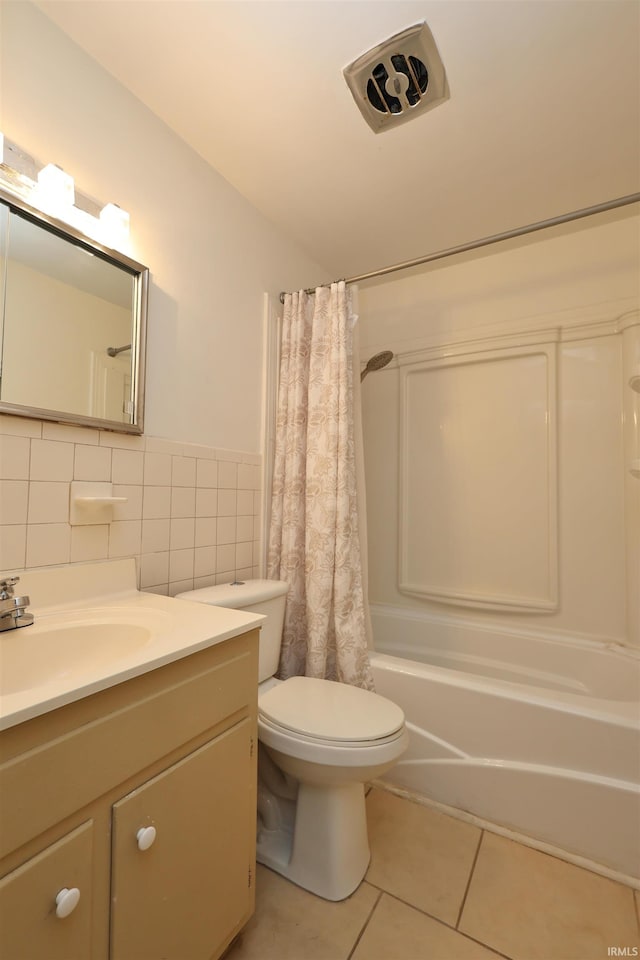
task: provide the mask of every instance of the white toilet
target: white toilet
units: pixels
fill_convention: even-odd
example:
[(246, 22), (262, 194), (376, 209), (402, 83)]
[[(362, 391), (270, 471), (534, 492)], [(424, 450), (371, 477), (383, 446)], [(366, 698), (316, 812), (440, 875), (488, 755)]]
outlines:
[(257, 859), (300, 886), (328, 900), (338, 901), (352, 894), (363, 878), (370, 860), (363, 785), (392, 767), (409, 745), (402, 710), (393, 702), (369, 691), (336, 682), (297, 676), (281, 682), (274, 677), (278, 668), (287, 586), (282, 581), (250, 580), (245, 582), (215, 586), (180, 594), (181, 599), (252, 611), (266, 616), (260, 635), (258, 705), (259, 767)]

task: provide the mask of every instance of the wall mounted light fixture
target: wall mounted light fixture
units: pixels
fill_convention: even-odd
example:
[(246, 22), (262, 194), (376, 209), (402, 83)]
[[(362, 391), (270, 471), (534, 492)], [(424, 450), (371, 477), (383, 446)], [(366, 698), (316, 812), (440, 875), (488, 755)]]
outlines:
[(128, 212), (124, 210), (114, 203), (109, 203), (101, 209), (99, 216), (99, 220), (106, 239), (117, 249), (120, 249), (120, 244), (128, 242), (130, 227), (130, 218)]
[(51, 163), (43, 166), (16, 144), (0, 133), (0, 187), (21, 198), (34, 207), (69, 224), (85, 235), (113, 249), (129, 254), (129, 214), (114, 203), (109, 203), (104, 206), (76, 190), (73, 177), (57, 165)]
[(73, 177), (55, 164), (51, 163), (42, 168), (37, 174), (37, 183), (33, 190), (32, 197), (39, 209), (64, 219), (66, 213), (71, 212), (67, 209), (73, 207), (75, 200), (75, 190)]

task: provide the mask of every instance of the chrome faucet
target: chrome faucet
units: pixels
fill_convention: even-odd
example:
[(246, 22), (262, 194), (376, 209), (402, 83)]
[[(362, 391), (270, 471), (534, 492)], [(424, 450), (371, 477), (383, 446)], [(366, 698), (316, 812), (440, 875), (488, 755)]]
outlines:
[(19, 582), (20, 577), (11, 577), (0, 581), (0, 632), (29, 625), (34, 622), (34, 615), (25, 611), (30, 603), (29, 596), (15, 597), (14, 592), (15, 583)]

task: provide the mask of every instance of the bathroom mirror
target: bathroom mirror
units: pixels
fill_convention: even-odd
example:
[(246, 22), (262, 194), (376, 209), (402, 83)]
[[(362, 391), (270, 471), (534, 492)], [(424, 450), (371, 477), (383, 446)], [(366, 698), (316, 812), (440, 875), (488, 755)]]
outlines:
[(0, 412), (137, 434), (143, 433), (145, 341), (148, 277), (147, 268), (0, 190)]

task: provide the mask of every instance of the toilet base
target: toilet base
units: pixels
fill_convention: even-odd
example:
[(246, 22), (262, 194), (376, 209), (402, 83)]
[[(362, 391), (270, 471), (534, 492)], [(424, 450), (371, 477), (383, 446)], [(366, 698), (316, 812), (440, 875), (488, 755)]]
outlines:
[(370, 855), (367, 832), (364, 787), (363, 783), (348, 783), (329, 785), (309, 783), (298, 783), (297, 802), (284, 801), (281, 810), (280, 823), (273, 829), (259, 828), (257, 843), (257, 860), (303, 888), (327, 900), (336, 901), (344, 899), (354, 892), (364, 877), (369, 863)]

